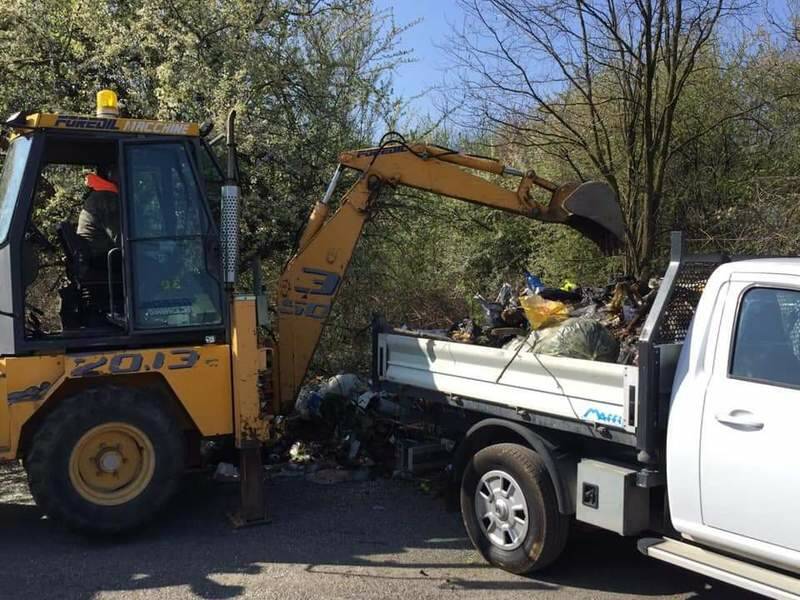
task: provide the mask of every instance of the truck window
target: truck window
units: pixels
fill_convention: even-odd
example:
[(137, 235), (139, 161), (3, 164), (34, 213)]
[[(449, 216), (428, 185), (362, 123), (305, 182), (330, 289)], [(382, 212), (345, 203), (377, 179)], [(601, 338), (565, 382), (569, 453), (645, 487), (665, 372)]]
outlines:
[(730, 370), (730, 375), (737, 378), (784, 386), (800, 386), (800, 301), (800, 291), (769, 288), (753, 288), (746, 292), (740, 305)]

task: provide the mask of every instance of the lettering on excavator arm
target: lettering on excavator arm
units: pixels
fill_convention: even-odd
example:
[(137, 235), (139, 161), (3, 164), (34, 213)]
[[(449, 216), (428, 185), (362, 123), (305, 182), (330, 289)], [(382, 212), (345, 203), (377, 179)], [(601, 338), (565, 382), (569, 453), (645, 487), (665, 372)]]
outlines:
[[(320, 320), (327, 318), (330, 313), (333, 297), (337, 290), (341, 279), (340, 274), (310, 267), (304, 267), (302, 273), (312, 276), (304, 281), (295, 282), (293, 290), (285, 289), (280, 291), (283, 297), (279, 304), (278, 311), (283, 314), (298, 316), (303, 316)], [(293, 298), (289, 296), (291, 291), (300, 296), (300, 298)], [(316, 296), (312, 300), (311, 296)]]

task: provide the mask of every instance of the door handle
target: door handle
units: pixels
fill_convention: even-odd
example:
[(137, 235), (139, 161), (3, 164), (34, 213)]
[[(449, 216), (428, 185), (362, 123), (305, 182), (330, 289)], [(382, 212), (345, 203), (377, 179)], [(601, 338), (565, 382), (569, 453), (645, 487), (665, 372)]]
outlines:
[(748, 431), (757, 431), (763, 429), (764, 423), (756, 419), (752, 412), (744, 410), (733, 410), (725, 414), (719, 414), (715, 415), (716, 420), (721, 423), (737, 429)]

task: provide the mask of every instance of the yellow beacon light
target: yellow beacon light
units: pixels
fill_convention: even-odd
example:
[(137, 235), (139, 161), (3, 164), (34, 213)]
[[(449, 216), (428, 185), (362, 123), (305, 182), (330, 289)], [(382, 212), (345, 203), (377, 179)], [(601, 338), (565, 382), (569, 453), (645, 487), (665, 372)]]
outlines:
[(96, 115), (99, 117), (113, 117), (118, 116), (118, 102), (117, 95), (113, 90), (104, 89), (97, 92), (96, 99), (97, 108), (96, 109)]

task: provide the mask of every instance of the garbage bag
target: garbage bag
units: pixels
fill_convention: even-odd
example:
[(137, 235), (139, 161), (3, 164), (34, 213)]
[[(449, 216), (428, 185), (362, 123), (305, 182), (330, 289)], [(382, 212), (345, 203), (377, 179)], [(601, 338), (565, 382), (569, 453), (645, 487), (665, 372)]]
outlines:
[(524, 273), (526, 280), (526, 285), (530, 293), (533, 294), (538, 293), (539, 290), (545, 286), (539, 277), (530, 273), (529, 271), (525, 270)]
[(295, 403), (295, 411), (299, 414), (302, 419), (307, 420), (320, 417), (321, 415), (320, 409), (323, 399), (322, 395), (318, 391), (315, 386), (307, 385), (300, 390)]
[(513, 296), (513, 289), (509, 283), (504, 283), (501, 287), (496, 298), (495, 302), (503, 307), (509, 304)]
[(366, 390), (368, 385), (357, 375), (350, 373), (343, 373), (332, 377), (323, 383), (308, 384), (301, 389), (295, 403), (295, 411), (304, 419), (321, 418), (323, 405), (328, 398), (335, 397), (341, 397), (348, 398)]
[(619, 344), (607, 328), (598, 321), (588, 316), (571, 318), (555, 326), (539, 331), (534, 332), (531, 337), (532, 352), (541, 354), (606, 362), (616, 362), (619, 355)]
[(530, 324), (532, 329), (536, 330), (556, 324), (566, 319), (569, 315), (569, 309), (563, 302), (546, 300), (537, 294), (534, 294), (520, 297), (520, 303)]
[(568, 279), (565, 279), (560, 289), (564, 291), (571, 292), (578, 290), (579, 286), (574, 282)]
[(474, 297), (481, 306), (484, 312), (487, 326), (492, 327), (500, 327), (504, 325), (502, 318), (502, 312), (504, 308), (500, 303), (487, 301), (484, 297), (477, 293)]
[(490, 302), (479, 293), (475, 294), (474, 299), (478, 301), (482, 308), (486, 317), (486, 324), (490, 327), (502, 327), (510, 325), (504, 319), (503, 315), (504, 311), (515, 307), (513, 302), (515, 295), (512, 286), (508, 283), (504, 283), (501, 287), (494, 302)]
[(348, 397), (366, 390), (368, 386), (365, 383), (358, 375), (351, 373), (343, 373), (332, 377), (319, 388), (318, 392), (324, 398), (328, 396), (333, 396)]
[(583, 298), (581, 293), (574, 291), (569, 291), (559, 288), (544, 287), (539, 289), (538, 293), (543, 299), (557, 301), (575, 303), (580, 302)]

